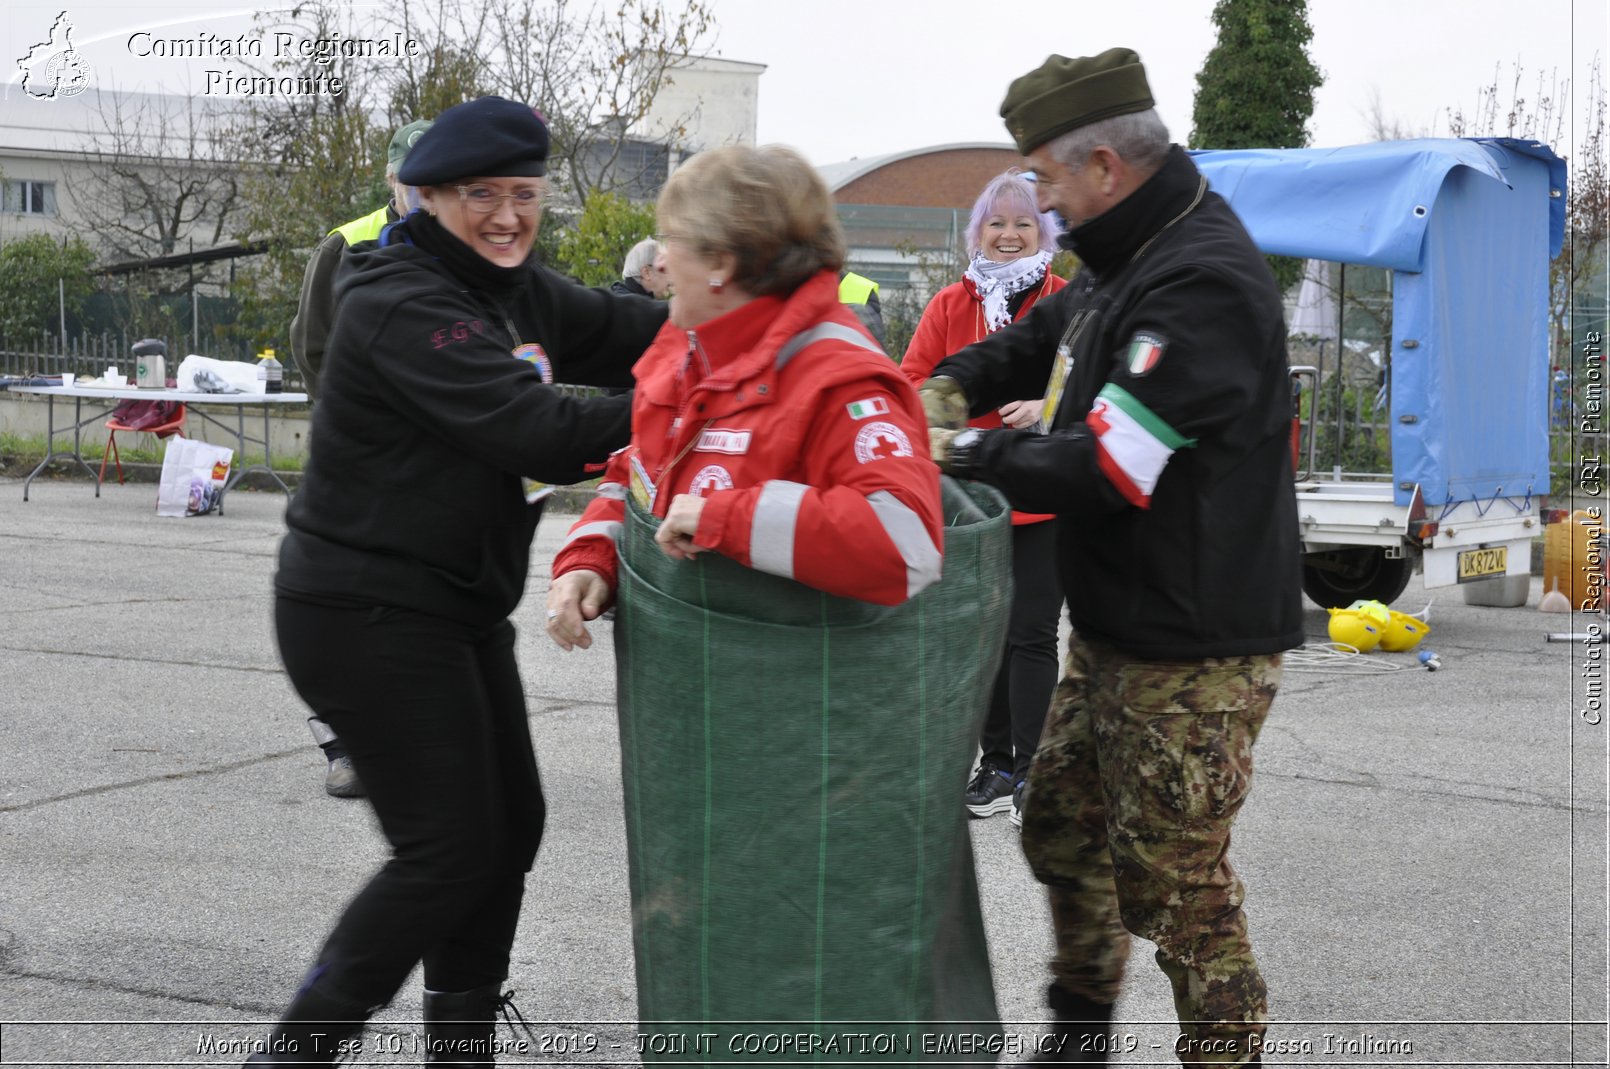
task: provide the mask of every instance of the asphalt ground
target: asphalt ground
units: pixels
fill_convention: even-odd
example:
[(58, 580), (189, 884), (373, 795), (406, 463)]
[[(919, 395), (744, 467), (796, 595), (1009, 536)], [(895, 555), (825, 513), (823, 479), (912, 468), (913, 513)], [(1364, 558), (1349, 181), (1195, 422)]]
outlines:
[[(235, 492), (223, 517), (158, 519), (153, 485), (107, 486), (98, 500), (87, 483), (41, 480), (25, 505), (17, 479), (0, 481), (0, 1065), (235, 1065), (228, 1046), (258, 1038), (291, 994), (340, 907), (384, 856), (367, 804), (323, 795), (323, 767), (272, 641), (270, 583), (286, 498), (274, 493)], [(1254, 788), (1236, 827), (1232, 857), (1248, 888), (1246, 910), (1270, 993), (1271, 1041), (1295, 1050), (1265, 1064), (1606, 1065), (1606, 728), (1583, 717), (1605, 698), (1603, 647), (1544, 642), (1544, 633), (1587, 629), (1597, 618), (1540, 615), (1537, 578), (1527, 608), (1468, 607), (1456, 590), (1424, 594), (1416, 580), (1398, 607), (1428, 603), (1440, 671), (1421, 669), (1412, 655), (1375, 654), (1289, 670), (1257, 749)], [(530, 883), (509, 986), (538, 1038), (500, 1064), (631, 1064), (638, 1046), (609, 624), (599, 624), (594, 650), (562, 655), (541, 632), (548, 561), (571, 519), (550, 514), (538, 535), (528, 596), (516, 615), (532, 728), (549, 798), (549, 830)], [(1039, 1026), (1050, 939), (1045, 905), (1005, 815), (971, 823), (1001, 1013), (1013, 1044), (1030, 1042)], [(1114, 1031), (1123, 1064), (1173, 1064), (1174, 1015), (1166, 980), (1137, 940)], [(418, 977), (377, 1018), (362, 1059), (369, 1064), (417, 1063)], [(1307, 604), (1308, 635), (1324, 639), (1325, 614)]]

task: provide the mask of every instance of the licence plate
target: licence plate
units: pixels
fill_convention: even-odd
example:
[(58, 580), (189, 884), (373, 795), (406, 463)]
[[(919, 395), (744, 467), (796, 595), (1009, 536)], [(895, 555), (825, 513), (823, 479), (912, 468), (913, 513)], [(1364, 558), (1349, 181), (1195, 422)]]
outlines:
[(1508, 545), (1465, 550), (1457, 555), (1457, 581), (1461, 583), (1506, 574)]

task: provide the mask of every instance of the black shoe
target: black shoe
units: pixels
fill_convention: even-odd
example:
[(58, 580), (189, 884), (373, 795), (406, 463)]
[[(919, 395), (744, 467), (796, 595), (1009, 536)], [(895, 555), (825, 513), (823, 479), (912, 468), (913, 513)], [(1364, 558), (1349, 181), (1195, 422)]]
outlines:
[(1052, 1026), (1040, 1052), (1030, 1059), (1032, 1064), (1091, 1065), (1107, 1065), (1107, 1049), (1113, 1010), (1113, 1004), (1101, 1004), (1066, 991), (1053, 982), (1047, 989), (1047, 1002), (1054, 1015)]
[(1026, 800), (1027, 779), (1019, 781), (1012, 794), (1012, 810), (1009, 820), (1014, 827), (1021, 829), (1022, 823), (1023, 806)]
[(461, 992), (437, 992), (426, 989), (423, 997), (426, 1049), (425, 1064), (460, 1069), (494, 1065), (494, 1030), (497, 1010), (506, 1002), (500, 982)]
[(967, 789), (964, 799), (967, 808), (974, 817), (985, 817), (1011, 809), (1014, 784), (1010, 775), (989, 762), (983, 762)]

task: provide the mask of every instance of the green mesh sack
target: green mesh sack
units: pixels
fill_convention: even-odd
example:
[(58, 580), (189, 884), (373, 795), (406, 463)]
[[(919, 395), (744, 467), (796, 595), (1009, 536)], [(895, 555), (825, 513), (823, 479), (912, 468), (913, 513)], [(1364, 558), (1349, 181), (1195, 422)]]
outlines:
[(943, 479), (946, 526), (942, 580), (901, 606), (889, 607), (834, 597), (707, 552), (692, 561), (671, 561), (652, 541), (658, 521), (629, 503), (623, 542), (615, 642), (637, 983), (645, 1063), (995, 1061), (987, 1046), (1000, 1032), (962, 797), (1004, 641), (1011, 587), (1009, 511), (997, 491)]

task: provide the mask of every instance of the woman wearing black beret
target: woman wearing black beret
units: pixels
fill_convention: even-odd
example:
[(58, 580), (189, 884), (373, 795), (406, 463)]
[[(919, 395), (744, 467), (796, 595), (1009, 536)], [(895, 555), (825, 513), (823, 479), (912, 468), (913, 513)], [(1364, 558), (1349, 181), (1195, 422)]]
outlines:
[(549, 134), (532, 108), (494, 96), (446, 110), (412, 149), (398, 178), (421, 191), (424, 206), (349, 253), (336, 278), (337, 303), (303, 483), (289, 509), (276, 580), (276, 626), (282, 659), (299, 696), (344, 739), (393, 854), (342, 913), (277, 1028), (247, 1064), (328, 1064), (422, 962), (429, 1061), (439, 1065), (489, 1064), (493, 1015), (508, 968), (525, 882), (543, 831), (544, 807), (508, 617), (522, 596), (543, 491), (537, 483), (573, 482), (629, 439), (629, 395), (581, 401), (557, 394), (551, 381), (630, 386), (630, 370), (665, 318), (665, 305), (581, 288), (534, 263), (532, 250), (541, 210)]

